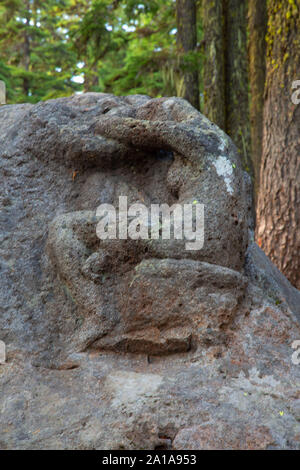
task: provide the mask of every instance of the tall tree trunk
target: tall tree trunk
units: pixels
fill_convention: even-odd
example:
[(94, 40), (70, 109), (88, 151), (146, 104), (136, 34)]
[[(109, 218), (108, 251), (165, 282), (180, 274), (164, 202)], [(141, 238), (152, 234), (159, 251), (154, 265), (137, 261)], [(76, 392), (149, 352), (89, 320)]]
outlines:
[(176, 0), (176, 7), (177, 33), (177, 49), (179, 61), (179, 77), (176, 84), (177, 94), (190, 102), (195, 108), (199, 109), (199, 90), (198, 69), (196, 57), (197, 39), (196, 14), (196, 0)]
[[(25, 22), (26, 26), (24, 33), (23, 54), (23, 66), (26, 71), (29, 71), (30, 61), (30, 40), (27, 27), (28, 29), (30, 26), (30, 15), (29, 6), (30, 8), (29, 2), (27, 2), (26, 23)], [(23, 90), (25, 95), (27, 96), (29, 95), (30, 87), (29, 81), (27, 77), (26, 76), (23, 80)]]
[(204, 85), (204, 113), (211, 121), (215, 123), (221, 128), (225, 130), (226, 126), (225, 91), (225, 57), (224, 34), (224, 14), (223, 1), (202, 0), (202, 12), (204, 35), (204, 53), (205, 57), (203, 77)]
[(251, 156), (254, 175), (255, 198), (257, 198), (259, 183), (259, 178), (262, 148), (263, 116), (264, 93), (265, 77), (266, 60), (265, 56), (266, 52), (266, 43), (265, 38), (267, 30), (267, 13), (266, 0), (249, 0), (248, 19), (249, 41), (249, 70), (251, 97), (250, 106), (251, 142)]
[(252, 169), (250, 143), (250, 123), (249, 118), (248, 79), (247, 48), (247, 0), (225, 0), (225, 39), (226, 43), (225, 48), (225, 54), (226, 94), (225, 92), (226, 110), (226, 131), (233, 140), (237, 147), (239, 152), (245, 169), (252, 175)]
[(203, 0), (203, 14), (205, 61), (204, 72), (204, 112), (209, 118), (230, 135), (237, 147), (245, 169), (252, 175), (252, 168), (250, 152), (250, 133), (248, 87), (247, 46), (247, 0)]
[(293, 89), (293, 81), (299, 80), (300, 62), (300, 0), (296, 0), (281, 2), (274, 0), (268, 0), (267, 60), (264, 114), (263, 145), (257, 213), (257, 225), (256, 234), (258, 243), (277, 266), (288, 278), (293, 285), (300, 288), (300, 145), (300, 105), (292, 101)]

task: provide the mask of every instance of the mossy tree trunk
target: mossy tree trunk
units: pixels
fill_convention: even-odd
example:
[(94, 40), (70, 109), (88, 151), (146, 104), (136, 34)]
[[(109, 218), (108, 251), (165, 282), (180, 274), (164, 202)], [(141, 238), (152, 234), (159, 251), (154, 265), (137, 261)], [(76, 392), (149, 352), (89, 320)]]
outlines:
[[(30, 5), (28, 1), (26, 3), (27, 9), (25, 21), (27, 23), (25, 23), (27, 27), (24, 32), (23, 54), (23, 65), (24, 69), (28, 72), (29, 71), (30, 63), (30, 39), (28, 31), (28, 29), (30, 26), (30, 8), (29, 10)], [(29, 81), (26, 75), (23, 79), (23, 89), (24, 95), (28, 96), (30, 91), (29, 86)]]
[(245, 169), (252, 175), (251, 153), (250, 144), (250, 130), (249, 109), (248, 90), (249, 86), (248, 75), (247, 50), (247, 0), (225, 0), (225, 66), (226, 88), (225, 92), (226, 112), (226, 131), (233, 140), (237, 147), (239, 152)]
[(256, 236), (258, 243), (277, 266), (288, 278), (293, 285), (300, 290), (300, 156), (300, 108), (293, 85), (293, 81), (299, 80), (300, 64), (300, 0), (279, 1), (273, 0), (268, 0), (267, 55), (262, 158), (260, 176), (260, 184), (257, 209), (257, 223)]
[(176, 82), (177, 95), (186, 99), (197, 109), (199, 109), (199, 85), (198, 72), (197, 49), (197, 38), (196, 15), (196, 0), (176, 0), (177, 39), (178, 67), (179, 73)]
[(245, 169), (252, 174), (252, 168), (250, 152), (250, 133), (248, 87), (247, 44), (247, 0), (203, 0), (203, 15), (205, 59), (204, 82), (204, 112), (209, 118), (230, 135), (238, 149)]
[(204, 69), (203, 73), (204, 91), (204, 114), (212, 121), (225, 131), (226, 125), (225, 92), (225, 56), (224, 33), (224, 14), (223, 1), (202, 0), (202, 12), (204, 35)]
[(249, 0), (248, 18), (249, 40), (249, 70), (251, 97), (250, 104), (251, 145), (251, 156), (254, 174), (255, 199), (257, 196), (259, 185), (259, 179), (262, 148), (263, 114), (265, 76), (266, 60), (265, 56), (266, 52), (266, 43), (265, 38), (267, 30), (267, 11), (266, 0)]

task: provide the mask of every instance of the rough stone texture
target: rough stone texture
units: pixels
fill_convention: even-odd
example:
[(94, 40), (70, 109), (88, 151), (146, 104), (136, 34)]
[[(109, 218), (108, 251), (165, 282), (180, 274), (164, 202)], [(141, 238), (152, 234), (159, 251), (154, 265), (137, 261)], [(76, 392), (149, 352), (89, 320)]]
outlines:
[(251, 281), (257, 285), (259, 285), (267, 292), (269, 296), (273, 298), (277, 304), (285, 301), (300, 323), (300, 295), (299, 290), (293, 287), (284, 275), (280, 272), (276, 266), (271, 263), (269, 259), (259, 247), (256, 243), (251, 244), (247, 253), (246, 262), (246, 266), (245, 266), (247, 274)]
[(5, 344), (4, 342), (0, 340), (0, 364), (4, 364), (6, 360), (6, 349)]
[[(300, 293), (286, 281), (257, 247), (251, 244), (247, 251), (251, 212), (246, 181), (234, 146), (226, 135), (182, 99), (170, 98), (152, 100), (145, 96), (115, 97), (111, 95), (92, 93), (33, 105), (4, 106), (0, 108), (1, 201), (1, 298), (0, 337), (7, 345), (7, 362), (0, 366), (0, 449), (58, 449), (253, 448), (300, 448), (299, 385), (300, 366), (292, 365), (292, 341), (300, 338), (299, 315)], [(205, 240), (203, 249), (191, 252), (185, 249), (185, 240), (132, 240), (100, 241), (96, 235), (96, 209), (100, 203), (117, 204), (119, 195), (128, 195), (128, 203), (190, 203), (196, 200), (205, 205)]]

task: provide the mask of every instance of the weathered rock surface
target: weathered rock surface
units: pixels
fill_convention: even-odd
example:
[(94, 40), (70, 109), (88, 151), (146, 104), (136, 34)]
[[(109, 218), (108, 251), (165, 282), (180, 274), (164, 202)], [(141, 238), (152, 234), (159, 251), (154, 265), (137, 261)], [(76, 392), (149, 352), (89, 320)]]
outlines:
[[(300, 337), (299, 317), (300, 295), (253, 243), (247, 248), (250, 211), (246, 180), (234, 146), (226, 135), (183, 100), (175, 98), (151, 99), (145, 96), (116, 97), (104, 94), (91, 93), (32, 105), (4, 106), (0, 108), (1, 220), (1, 301), (0, 337), (7, 345), (7, 362), (0, 366), (0, 449), (39, 449), (58, 448), (103, 449), (300, 448), (299, 387), (300, 366), (292, 363), (292, 342)], [(184, 204), (196, 201), (205, 205), (205, 238), (202, 250), (186, 251), (185, 240), (98, 240), (96, 208), (102, 203), (117, 205), (121, 195), (127, 195), (129, 204), (143, 202), (148, 208), (152, 203)]]

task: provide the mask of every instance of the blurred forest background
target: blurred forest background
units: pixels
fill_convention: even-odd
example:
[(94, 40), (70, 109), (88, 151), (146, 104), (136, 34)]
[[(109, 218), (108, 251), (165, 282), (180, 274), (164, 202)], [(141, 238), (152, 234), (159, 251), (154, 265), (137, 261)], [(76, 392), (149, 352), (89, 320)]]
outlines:
[(89, 91), (112, 93), (117, 95), (146, 94), (152, 97), (177, 96), (185, 98), (231, 136), (237, 147), (245, 169), (253, 180), (253, 197), (256, 209), (256, 241), (294, 285), (300, 289), (300, 107), (300, 0), (35, 0), (0, 0), (0, 79), (6, 83), (8, 104), (46, 100)]
[[(1, 77), (7, 80), (7, 97), (9, 103), (26, 102), (34, 102), (69, 95), (77, 91), (93, 91), (110, 92), (118, 95), (141, 93), (155, 97), (167, 95), (177, 95), (174, 75), (177, 61), (176, 48), (176, 2), (169, 0), (149, 0), (142, 2), (131, 0), (126, 1), (90, 0), (1, 0), (0, 5), (1, 24), (0, 37), (0, 49), (1, 53), (0, 72)], [(200, 55), (196, 52), (191, 54), (191, 60), (197, 62)], [(199, 41), (202, 33), (201, 21), (198, 25)]]

